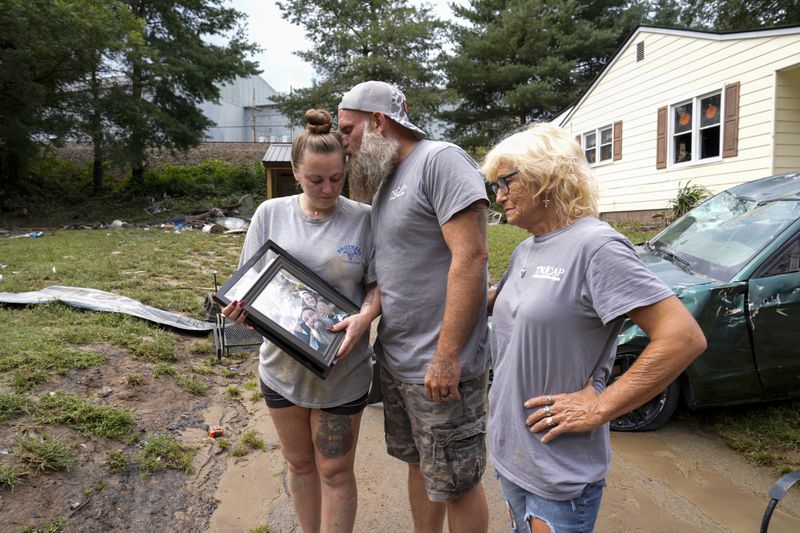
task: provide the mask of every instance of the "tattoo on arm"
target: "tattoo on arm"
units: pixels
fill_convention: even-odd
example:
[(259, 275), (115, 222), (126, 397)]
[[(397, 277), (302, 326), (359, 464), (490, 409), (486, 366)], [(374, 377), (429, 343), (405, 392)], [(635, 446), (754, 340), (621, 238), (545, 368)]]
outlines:
[(325, 458), (336, 458), (343, 457), (353, 448), (354, 442), (353, 430), (351, 422), (350, 416), (346, 415), (338, 415), (322, 411), (320, 419), (320, 426), (315, 437), (315, 444), (317, 449)]
[(362, 308), (372, 305), (374, 298), (376, 287), (372, 287), (368, 292), (364, 299), (362, 306)]
[(487, 233), (487, 210), (486, 206), (481, 203), (475, 203), (469, 208), (478, 214), (476, 220), (478, 228), (482, 236), (486, 239)]

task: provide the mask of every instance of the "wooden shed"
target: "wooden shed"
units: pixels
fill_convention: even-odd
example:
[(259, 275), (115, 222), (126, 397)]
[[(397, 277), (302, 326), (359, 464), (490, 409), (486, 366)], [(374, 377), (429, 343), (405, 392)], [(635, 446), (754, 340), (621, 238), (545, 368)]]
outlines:
[(298, 191), (291, 167), (291, 143), (273, 143), (268, 148), (262, 160), (265, 169), (266, 181), (266, 191), (267, 199), (278, 197), (289, 196), (297, 193)]

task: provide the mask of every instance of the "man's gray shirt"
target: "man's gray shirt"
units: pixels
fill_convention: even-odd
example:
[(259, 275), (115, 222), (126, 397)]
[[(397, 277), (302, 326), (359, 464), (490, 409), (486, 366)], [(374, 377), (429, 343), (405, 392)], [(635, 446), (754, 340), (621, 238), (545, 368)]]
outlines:
[[(362, 303), (364, 296), (364, 285), (375, 280), (369, 269), (372, 251), (372, 239), (370, 227), (370, 207), (339, 196), (335, 211), (324, 219), (318, 220), (304, 216), (299, 205), (299, 195), (269, 200), (261, 204), (254, 215), (242, 251), (240, 265), (247, 261), (267, 240), (271, 239), (336, 288), (345, 296), (358, 305)], [(325, 381), (319, 378), (266, 339), (260, 350), (259, 376), (266, 385), (297, 405), (310, 408), (322, 408), (338, 406), (353, 401), (367, 393), (371, 380), (371, 364), (368, 351), (369, 333), (365, 334), (350, 354), (336, 364)]]
[[(422, 140), (375, 193), (373, 201), (372, 223), (375, 246), (375, 269), (380, 292), (382, 313), (375, 350), (382, 363), (395, 378), (408, 383), (423, 383), (427, 366), (434, 356), (444, 314), (451, 255), (440, 228), (455, 215), (477, 201), (487, 201), (485, 186), (474, 162), (464, 151), (453, 144)], [(479, 376), (485, 371), (488, 357), (487, 320), (485, 294), (487, 274), (485, 269), (481, 289), (485, 295), (477, 317), (463, 316), (464, 320), (474, 321), (474, 326), (460, 354), (462, 369), (461, 380), (465, 381)]]
[(578, 496), (586, 485), (603, 479), (609, 470), (611, 453), (608, 423), (591, 432), (563, 434), (545, 445), (540, 442), (544, 432), (532, 434), (524, 421), (535, 410), (522, 407), (525, 401), (536, 396), (579, 391), (591, 379), (597, 392), (602, 392), (614, 361), (618, 335), (627, 312), (662, 300), (673, 294), (641, 261), (628, 240), (605, 223), (593, 218), (584, 218), (563, 229), (527, 239), (514, 251), (494, 306), (491, 340), (494, 379), (489, 395), (489, 441), (492, 460), (499, 473), (517, 485), (539, 496), (556, 500), (568, 500)]

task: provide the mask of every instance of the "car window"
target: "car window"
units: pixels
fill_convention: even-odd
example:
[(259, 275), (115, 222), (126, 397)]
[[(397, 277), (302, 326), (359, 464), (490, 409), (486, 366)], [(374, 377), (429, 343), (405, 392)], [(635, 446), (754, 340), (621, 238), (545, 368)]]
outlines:
[(757, 275), (760, 277), (764, 277), (800, 271), (800, 238), (795, 237), (791, 243), (772, 261)]
[(746, 198), (738, 198), (727, 192), (723, 192), (697, 207), (680, 220), (668, 227), (651, 241), (654, 248), (677, 256), (689, 264), (691, 270), (719, 280), (728, 281), (756, 254), (793, 221), (800, 216), (800, 203), (796, 200), (779, 200), (760, 203)]

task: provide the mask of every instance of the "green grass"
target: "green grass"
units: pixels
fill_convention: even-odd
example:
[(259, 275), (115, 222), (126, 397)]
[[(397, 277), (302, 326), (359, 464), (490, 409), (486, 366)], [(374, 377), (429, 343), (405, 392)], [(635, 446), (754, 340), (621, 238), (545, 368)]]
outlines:
[(179, 442), (173, 437), (168, 435), (154, 435), (149, 437), (142, 453), (136, 460), (143, 472), (151, 474), (165, 470), (175, 470), (188, 473), (193, 471), (192, 461), (197, 449)]
[(17, 466), (12, 466), (0, 464), (0, 489), (6, 488), (13, 489), (20, 481), (23, 474), (23, 469)]
[(177, 376), (176, 381), (180, 387), (194, 395), (201, 396), (205, 395), (207, 393), (208, 387), (205, 383), (195, 378), (180, 375), (182, 376)]
[(60, 471), (65, 471), (70, 469), (76, 461), (76, 455), (72, 445), (52, 437), (47, 434), (37, 437), (22, 437), (19, 441), (14, 453), (18, 461), (34, 471), (40, 472), (45, 470)]
[(230, 385), (225, 389), (225, 393), (228, 397), (233, 398), (237, 398), (241, 397), (242, 393), (240, 389), (235, 385)]
[(242, 433), (236, 446), (229, 452), (235, 457), (240, 457), (248, 454), (252, 450), (262, 450), (266, 447), (264, 441), (255, 430), (250, 429), (245, 431)]
[(263, 524), (249, 530), (248, 533), (270, 533), (270, 528), (268, 524)]
[(91, 403), (79, 397), (61, 392), (43, 397), (37, 408), (37, 420), (42, 423), (64, 425), (73, 429), (84, 435), (94, 435), (106, 437), (120, 441), (125, 441), (129, 439), (134, 428), (134, 418), (132, 413), (124, 409)]
[(26, 397), (18, 394), (0, 392), (0, 420), (12, 418), (30, 413), (32, 411), (33, 405), (31, 401)]
[(110, 473), (115, 474), (121, 473), (127, 471), (130, 466), (130, 460), (127, 454), (120, 450), (114, 450), (108, 453), (107, 463)]

